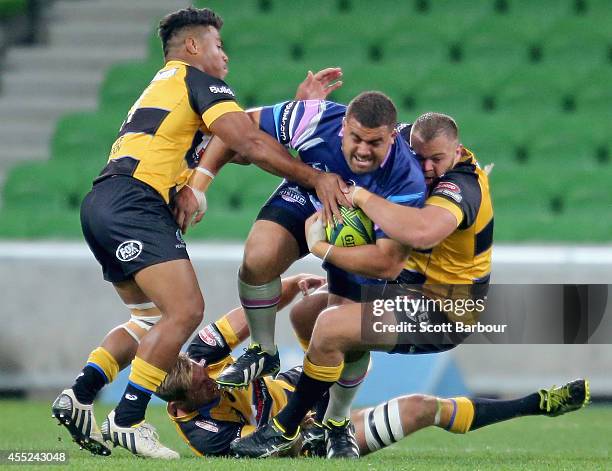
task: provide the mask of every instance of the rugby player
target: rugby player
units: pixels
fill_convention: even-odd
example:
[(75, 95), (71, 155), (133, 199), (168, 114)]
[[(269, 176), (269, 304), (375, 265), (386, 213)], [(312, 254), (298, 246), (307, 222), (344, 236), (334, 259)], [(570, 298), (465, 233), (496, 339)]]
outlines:
[[(180, 354), (179, 359), (158, 390), (158, 395), (169, 402), (167, 411), (179, 434), (197, 456), (232, 456), (230, 445), (235, 438), (247, 436), (263, 425), (286, 404), (292, 394), (301, 369), (293, 368), (275, 377), (267, 376), (254, 380), (246, 389), (220, 390), (215, 380), (221, 370), (233, 360), (230, 350), (248, 337), (243, 309), (236, 308), (218, 321), (203, 328), (193, 339), (186, 354)], [(351, 412), (350, 417), (355, 426), (354, 439), (361, 456), (388, 446), (423, 428), (435, 426), (454, 433), (462, 434), (499, 422), (527, 415), (543, 415), (553, 417), (578, 409), (589, 400), (588, 381), (576, 380), (558, 388), (542, 389), (519, 399), (505, 400), (459, 397), (445, 399), (429, 395), (415, 394), (394, 398), (373, 408)], [(295, 454), (300, 450), (309, 456), (326, 456), (323, 428), (307, 419), (302, 438), (288, 453)], [(288, 292), (295, 280), (283, 279), (283, 306), (289, 299)], [(322, 397), (314, 408), (319, 415), (326, 406), (326, 397)], [(265, 454), (277, 454), (274, 443), (269, 443)], [(317, 280), (304, 278), (297, 283), (310, 282), (313, 286)], [(308, 295), (297, 304), (310, 301)]]
[[(402, 130), (405, 137), (409, 131), (410, 143), (420, 160), (429, 187), (425, 208), (402, 207), (377, 196), (356, 184), (352, 189), (352, 203), (359, 207), (388, 235), (405, 246), (415, 248), (398, 280), (408, 284), (459, 284), (486, 287), (489, 279), (493, 233), (493, 214), (487, 175), (479, 167), (473, 154), (460, 144), (457, 125), (451, 117), (437, 113), (426, 113), (418, 118), (412, 126)], [(238, 455), (260, 457), (267, 448), (266, 442), (272, 440), (277, 447), (289, 446), (298, 436), (299, 424), (308, 410), (342, 375), (346, 353), (376, 350), (407, 354), (438, 352), (455, 346), (451, 344), (416, 344), (411, 335), (388, 332), (376, 339), (376, 343), (368, 343), (361, 335), (362, 316), (367, 308), (361, 302), (328, 308), (317, 318), (304, 363), (304, 369), (294, 395), (283, 410), (265, 427), (246, 439), (237, 441), (233, 446)], [(332, 457), (357, 457), (357, 448), (351, 434), (352, 427), (349, 417), (350, 403), (355, 394), (355, 388), (347, 389), (342, 406), (336, 408), (337, 416), (326, 423), (332, 431), (327, 446)], [(312, 253), (342, 268), (350, 269), (352, 248), (334, 247), (327, 243), (321, 217), (315, 214), (305, 225)], [(429, 313), (432, 323), (437, 318), (436, 313)], [(361, 364), (362, 376), (367, 370), (367, 365)], [(391, 324), (394, 319), (385, 319)], [(359, 376), (356, 369), (353, 374)]]
[[(419, 206), (423, 203), (425, 192), (424, 180), (416, 159), (403, 138), (395, 130), (397, 115), (395, 107), (389, 98), (378, 92), (364, 92), (352, 100), (348, 106), (321, 100), (290, 101), (252, 111), (251, 116), (261, 129), (275, 138), (282, 144), (299, 152), (301, 160), (317, 169), (339, 173), (343, 179), (365, 187), (384, 198), (402, 205)], [(238, 282), (240, 298), (248, 320), (252, 343), (245, 353), (216, 379), (219, 384), (228, 387), (246, 387), (251, 380), (278, 372), (280, 362), (274, 339), (274, 324), (280, 290), (280, 276), (293, 262), (309, 253), (309, 246), (304, 233), (304, 221), (322, 207), (314, 194), (290, 177), (281, 184), (261, 210), (247, 240)], [(330, 305), (360, 300), (361, 285), (396, 279), (402, 269), (408, 252), (402, 245), (386, 237), (384, 231), (376, 230), (376, 243), (355, 248), (351, 253), (352, 263), (340, 269), (328, 262), (324, 266), (328, 273)], [(199, 165), (215, 174), (230, 157), (218, 140), (213, 139)], [(369, 358), (362, 358), (361, 362), (367, 366)]]
[[(318, 171), (291, 156), (277, 141), (258, 129), (235, 101), (234, 92), (223, 80), (229, 70), (220, 35), (222, 19), (209, 9), (187, 8), (167, 15), (160, 23), (159, 32), (163, 47), (165, 64), (129, 111), (110, 153), (108, 162), (82, 203), (81, 220), (85, 239), (102, 268), (105, 280), (112, 282), (117, 292), (132, 314), (130, 320), (109, 332), (99, 347), (92, 351), (85, 366), (72, 387), (61, 392), (53, 404), (52, 413), (67, 429), (77, 443), (95, 454), (110, 454), (105, 439), (138, 455), (162, 458), (177, 458), (177, 454), (160, 443), (152, 426), (145, 422), (145, 411), (150, 398), (175, 362), (180, 348), (203, 319), (204, 301), (179, 228), (171, 212), (171, 202), (177, 190), (184, 185), (198, 162), (199, 153), (213, 134), (219, 136), (229, 148), (311, 189), (329, 208), (346, 202), (342, 189), (347, 185), (334, 174)], [(96, 424), (92, 405), (97, 392), (131, 362), (131, 371), (127, 387), (118, 405), (108, 416), (100, 429)], [(205, 207), (205, 196), (194, 189), (187, 189), (193, 192), (201, 209)]]

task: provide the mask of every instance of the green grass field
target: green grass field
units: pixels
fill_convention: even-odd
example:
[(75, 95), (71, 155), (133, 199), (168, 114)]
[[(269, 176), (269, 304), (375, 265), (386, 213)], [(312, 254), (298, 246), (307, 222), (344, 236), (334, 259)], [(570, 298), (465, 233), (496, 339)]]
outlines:
[[(183, 459), (175, 462), (147, 461), (146, 471), (190, 469), (201, 466), (211, 470), (312, 470), (315, 466), (318, 471), (329, 470), (429, 470), (433, 469), (458, 470), (581, 469), (612, 469), (610, 426), (612, 422), (612, 407), (591, 407), (559, 418), (529, 417), (496, 425), (461, 436), (435, 429), (424, 430), (391, 447), (363, 458), (359, 462), (335, 461), (331, 462), (319, 459), (242, 460), (202, 458), (195, 457), (178, 436), (161, 407), (149, 407), (148, 419), (156, 425), (163, 441), (181, 453)], [(0, 401), (0, 450), (61, 450), (69, 453), (69, 466), (54, 465), (52, 469), (122, 470), (127, 469), (141, 469), (145, 463), (121, 449), (115, 449), (109, 458), (96, 457), (78, 449), (69, 439), (67, 433), (50, 418), (50, 404), (41, 402)], [(41, 469), (49, 466), (9, 466), (0, 462), (0, 469)], [(102, 405), (97, 407), (96, 414), (100, 420), (111, 406)]]

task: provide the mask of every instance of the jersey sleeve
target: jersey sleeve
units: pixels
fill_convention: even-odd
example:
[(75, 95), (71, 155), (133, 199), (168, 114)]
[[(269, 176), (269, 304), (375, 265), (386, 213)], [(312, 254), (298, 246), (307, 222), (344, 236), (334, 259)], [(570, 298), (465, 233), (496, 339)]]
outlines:
[(334, 107), (344, 107), (337, 104), (320, 100), (308, 100), (304, 101), (287, 101), (271, 106), (262, 108), (260, 116), (260, 129), (273, 137), (284, 146), (299, 151), (303, 151), (324, 141), (319, 134), (320, 127), (327, 122), (324, 116), (332, 116)]
[(214, 420), (197, 415), (194, 419), (178, 424), (184, 437), (192, 449), (201, 455), (208, 456), (227, 456), (230, 452), (230, 443), (235, 439), (240, 437), (242, 432), (243, 424), (234, 422)]
[(230, 355), (231, 349), (224, 337), (215, 324), (213, 323), (207, 325), (197, 333), (189, 345), (187, 351), (188, 356), (195, 361), (205, 360), (207, 364), (212, 364), (217, 363)]
[(226, 113), (234, 111), (243, 111), (241, 107), (236, 103), (235, 95), (231, 88), (222, 80), (210, 76), (193, 67), (188, 67), (186, 78), (185, 77), (190, 103), (192, 108), (197, 114), (201, 116), (206, 127), (210, 127), (215, 120)]
[(441, 207), (447, 209), (455, 216), (459, 228), (464, 229), (471, 226), (474, 222), (481, 204), (481, 192), (476, 173), (470, 173), (451, 171), (439, 179), (434, 185), (426, 204)]

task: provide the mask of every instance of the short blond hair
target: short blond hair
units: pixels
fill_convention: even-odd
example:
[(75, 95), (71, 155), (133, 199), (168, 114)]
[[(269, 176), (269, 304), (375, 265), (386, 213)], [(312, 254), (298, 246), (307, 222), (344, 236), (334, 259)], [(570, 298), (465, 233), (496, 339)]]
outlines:
[(178, 356), (177, 361), (157, 390), (156, 395), (167, 402), (174, 401), (186, 401), (192, 385), (192, 381), (193, 363), (185, 353), (181, 352)]
[(455, 120), (451, 116), (440, 113), (431, 112), (427, 112), (418, 117), (413, 124), (412, 129), (412, 133), (418, 134), (421, 139), (425, 142), (428, 142), (442, 134), (451, 139), (457, 139), (459, 134), (458, 127)]

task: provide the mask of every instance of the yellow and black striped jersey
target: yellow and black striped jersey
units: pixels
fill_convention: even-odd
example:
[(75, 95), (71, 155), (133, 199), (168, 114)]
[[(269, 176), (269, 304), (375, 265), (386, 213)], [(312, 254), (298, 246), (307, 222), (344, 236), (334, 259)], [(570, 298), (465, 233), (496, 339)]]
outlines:
[[(229, 445), (233, 439), (252, 433), (258, 426), (266, 423), (286, 405), (302, 370), (295, 368), (278, 375), (275, 380), (270, 376), (254, 380), (246, 389), (221, 390), (218, 399), (204, 405), (197, 410), (189, 412), (179, 411), (170, 403), (167, 409), (169, 417), (174, 423), (178, 432), (195, 454), (200, 456), (209, 455), (228, 455)], [(219, 332), (207, 325), (199, 334), (199, 338), (205, 342), (199, 342), (197, 336), (189, 347), (188, 354), (195, 361), (204, 360), (212, 362), (207, 365), (209, 377), (214, 379), (229, 365), (234, 362), (226, 347), (220, 347)]]
[(457, 218), (458, 228), (439, 244), (431, 249), (425, 250), (413, 250), (405, 266), (411, 283), (442, 284), (468, 284), (488, 282), (491, 269), (491, 260), (494, 218), (487, 174), (480, 168), (473, 153), (464, 148), (462, 157), (455, 167), (433, 182), (425, 204), (437, 206), (447, 209)]
[(191, 173), (191, 169), (197, 166), (200, 156), (198, 152), (207, 143), (206, 136), (210, 136), (209, 128), (215, 120), (225, 113), (242, 110), (235, 100), (234, 93), (223, 80), (217, 79), (182, 61), (174, 60), (168, 62), (154, 77), (130, 110), (111, 149), (108, 163), (96, 181), (111, 175), (129, 175), (146, 183), (157, 190), (167, 203), (176, 189), (186, 182)]

